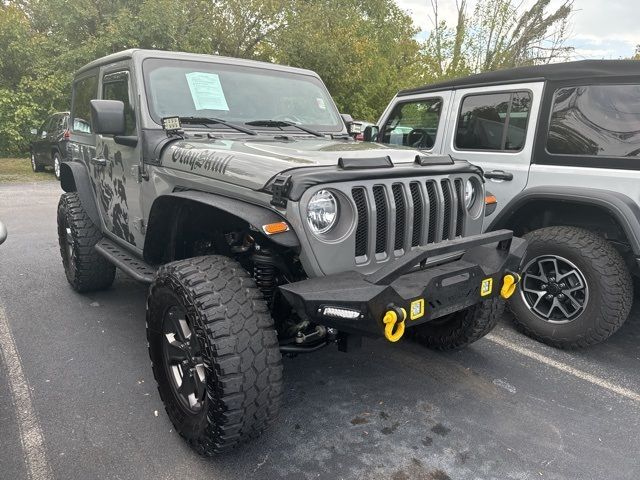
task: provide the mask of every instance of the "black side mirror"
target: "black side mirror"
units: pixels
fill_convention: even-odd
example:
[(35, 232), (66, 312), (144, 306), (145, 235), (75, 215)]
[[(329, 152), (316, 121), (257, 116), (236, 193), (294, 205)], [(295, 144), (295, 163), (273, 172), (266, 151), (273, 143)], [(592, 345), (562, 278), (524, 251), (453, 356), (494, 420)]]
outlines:
[(363, 140), (369, 142), (375, 142), (378, 140), (379, 128), (378, 126), (366, 126), (363, 135)]
[(345, 125), (347, 130), (347, 132), (351, 133), (351, 126), (353, 123), (353, 119), (351, 115), (350, 114), (346, 114), (342, 113), (344, 114), (340, 114)]
[(125, 117), (124, 102), (116, 100), (91, 100), (91, 123), (93, 132), (97, 134), (110, 135), (123, 135), (125, 132)]
[(1, 244), (6, 240), (7, 236), (7, 230), (5, 226), (1, 221), (0, 223), (0, 244)]

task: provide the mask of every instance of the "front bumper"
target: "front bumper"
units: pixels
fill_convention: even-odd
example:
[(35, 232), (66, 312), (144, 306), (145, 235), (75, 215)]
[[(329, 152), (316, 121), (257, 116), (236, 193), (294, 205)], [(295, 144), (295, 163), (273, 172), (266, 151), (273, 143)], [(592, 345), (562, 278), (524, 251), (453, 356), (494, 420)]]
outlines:
[(420, 247), (384, 266), (372, 274), (364, 275), (356, 271), (348, 271), (280, 286), (280, 291), (291, 306), (302, 318), (346, 332), (379, 337), (384, 330), (383, 317), (391, 307), (406, 309), (407, 314), (406, 328), (410, 328), (466, 308), (484, 300), (499, 296), (505, 274), (518, 271), (526, 249), (526, 240), (513, 237), (512, 232), (507, 230), (493, 232)]

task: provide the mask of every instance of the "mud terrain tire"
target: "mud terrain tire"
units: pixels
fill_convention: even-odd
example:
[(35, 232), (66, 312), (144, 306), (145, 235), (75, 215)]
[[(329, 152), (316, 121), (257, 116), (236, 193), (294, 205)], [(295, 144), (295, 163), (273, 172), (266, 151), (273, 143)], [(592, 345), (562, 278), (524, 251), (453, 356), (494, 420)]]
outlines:
[(499, 298), (489, 299), (468, 308), (409, 330), (412, 337), (416, 342), (433, 349), (440, 350), (457, 350), (465, 347), (485, 336), (494, 328), (504, 312), (505, 302)]
[[(282, 393), (282, 367), (278, 341), (272, 320), (262, 295), (252, 279), (236, 261), (222, 256), (212, 255), (173, 262), (161, 267), (149, 291), (147, 303), (147, 335), (152, 366), (160, 395), (168, 415), (176, 429), (198, 453), (209, 456), (227, 451), (261, 434), (276, 418), (280, 406)], [(174, 357), (169, 347), (174, 339), (179, 339), (187, 360), (180, 360), (180, 351)], [(187, 395), (192, 385), (195, 396)], [(190, 370), (199, 375), (192, 380)]]
[(58, 237), (62, 260), (67, 280), (74, 290), (81, 293), (106, 289), (112, 285), (115, 277), (115, 267), (95, 251), (94, 246), (103, 237), (98, 227), (94, 225), (84, 208), (77, 193), (72, 192), (63, 194), (60, 198), (57, 211)]

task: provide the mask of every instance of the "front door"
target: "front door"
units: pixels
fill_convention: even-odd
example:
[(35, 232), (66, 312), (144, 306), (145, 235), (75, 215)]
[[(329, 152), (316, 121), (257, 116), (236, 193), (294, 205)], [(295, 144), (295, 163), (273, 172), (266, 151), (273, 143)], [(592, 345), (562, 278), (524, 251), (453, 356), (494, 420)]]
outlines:
[(125, 118), (126, 130), (124, 136), (96, 135), (96, 156), (92, 161), (92, 174), (98, 190), (99, 206), (107, 230), (114, 236), (139, 250), (143, 248), (144, 237), (141, 210), (141, 199), (138, 169), (140, 165), (141, 157), (140, 142), (135, 141), (138, 135), (134, 97), (131, 92), (131, 75), (129, 70), (123, 67), (115, 68), (111, 66), (101, 74), (100, 90), (102, 99), (123, 101), (125, 108)]
[(498, 203), (495, 211), (484, 219), (484, 231), (488, 228), (502, 208), (524, 189), (527, 184), (543, 83), (535, 83), (456, 90), (452, 105), (451, 116), (444, 146), (444, 152), (454, 157), (466, 160), (481, 167), (485, 171), (486, 191), (496, 196)]
[(379, 124), (380, 128), (379, 141), (385, 144), (407, 146), (438, 154), (442, 147), (442, 139), (445, 129), (445, 121), (450, 102), (451, 92), (438, 92), (437, 94), (425, 96), (425, 95), (401, 97), (396, 98), (383, 114)]

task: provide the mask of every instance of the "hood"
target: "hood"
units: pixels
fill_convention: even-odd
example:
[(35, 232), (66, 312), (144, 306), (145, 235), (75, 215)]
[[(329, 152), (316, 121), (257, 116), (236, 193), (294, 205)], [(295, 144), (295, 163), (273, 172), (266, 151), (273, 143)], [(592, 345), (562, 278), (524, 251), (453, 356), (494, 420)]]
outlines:
[(394, 165), (412, 163), (418, 154), (425, 155), (422, 151), (401, 147), (393, 147), (372, 143), (361, 143), (319, 138), (277, 138), (261, 136), (238, 139), (189, 139), (172, 143), (162, 154), (161, 165), (167, 168), (179, 170), (217, 179), (258, 190), (263, 189), (270, 179), (286, 170), (303, 167), (335, 167), (340, 157), (352, 159), (390, 156)]

